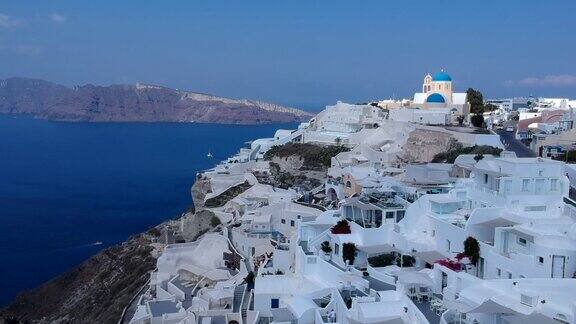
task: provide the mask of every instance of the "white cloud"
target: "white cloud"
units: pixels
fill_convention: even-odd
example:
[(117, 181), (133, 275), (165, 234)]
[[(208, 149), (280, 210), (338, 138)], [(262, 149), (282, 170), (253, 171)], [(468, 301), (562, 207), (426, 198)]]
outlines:
[(62, 24), (66, 22), (67, 21), (67, 17), (61, 14), (57, 13), (51, 13), (49, 17), (51, 21), (57, 24)]
[(0, 28), (12, 29), (21, 26), (24, 22), (20, 20), (7, 15), (2, 13), (0, 13)]
[(576, 86), (576, 75), (561, 74), (563, 75), (549, 75), (542, 77), (528, 77), (515, 81), (509, 80), (504, 82), (504, 85), (509, 86), (515, 86), (538, 87), (557, 87)]

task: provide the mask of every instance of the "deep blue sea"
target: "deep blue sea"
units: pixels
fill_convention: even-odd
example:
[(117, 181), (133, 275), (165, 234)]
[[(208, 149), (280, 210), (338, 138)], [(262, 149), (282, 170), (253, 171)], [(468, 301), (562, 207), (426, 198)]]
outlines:
[[(247, 141), (261, 137), (272, 137), (276, 128), (294, 128), (293, 124), (253, 126), (158, 123), (66, 123), (5, 116), (0, 116), (0, 305), (5, 305), (21, 290), (34, 287), (73, 267), (105, 247), (121, 242), (133, 234), (141, 232), (167, 219), (179, 215), (191, 202), (190, 189), (197, 171), (212, 167), (216, 162), (233, 154)], [(205, 157), (209, 150), (214, 154), (213, 160)], [(93, 245), (100, 240), (103, 245)]]

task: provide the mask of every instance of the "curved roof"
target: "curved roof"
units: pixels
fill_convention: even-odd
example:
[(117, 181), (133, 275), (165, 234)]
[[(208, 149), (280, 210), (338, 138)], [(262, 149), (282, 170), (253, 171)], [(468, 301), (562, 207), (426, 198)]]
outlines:
[(441, 71), (436, 73), (432, 76), (432, 80), (435, 81), (452, 81), (451, 77), (445, 72), (443, 70)]
[(445, 99), (444, 98), (441, 94), (437, 93), (432, 93), (434, 94), (429, 95), (426, 100), (427, 103), (445, 103)]

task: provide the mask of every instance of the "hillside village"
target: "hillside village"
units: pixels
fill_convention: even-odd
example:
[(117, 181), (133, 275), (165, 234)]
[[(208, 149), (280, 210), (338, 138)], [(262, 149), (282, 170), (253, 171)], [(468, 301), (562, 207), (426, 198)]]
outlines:
[[(573, 133), (575, 101), (542, 101), (520, 109), (503, 100), (484, 101), (494, 107), (491, 111), (476, 112), (466, 93), (454, 93), (451, 77), (443, 71), (425, 76), (421, 91), (408, 100), (384, 100), (367, 104), (336, 103), (293, 130), (278, 130), (272, 138), (255, 139), (237, 154), (198, 175), (192, 191), (195, 206), (182, 217), (161, 228), (152, 244), (158, 262), (148, 282), (124, 313), (123, 322), (136, 324), (159, 323), (244, 324), (267, 323), (495, 323), (576, 323), (576, 216), (576, 201), (569, 195), (574, 185), (570, 166), (557, 157), (571, 148), (557, 145)], [(531, 144), (536, 152), (532, 157), (520, 157), (514, 145), (531, 129), (536, 137)], [(485, 128), (473, 127), (473, 123), (481, 114)], [(545, 117), (557, 110), (562, 111), (555, 120)]]

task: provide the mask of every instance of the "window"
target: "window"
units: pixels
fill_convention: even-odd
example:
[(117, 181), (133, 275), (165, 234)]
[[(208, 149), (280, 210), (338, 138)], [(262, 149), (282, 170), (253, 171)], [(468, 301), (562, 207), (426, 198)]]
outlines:
[(316, 264), (317, 262), (317, 261), (316, 257), (308, 257), (307, 260), (307, 264)]
[(488, 183), (488, 174), (484, 174), (484, 182), (485, 184)]
[(386, 219), (393, 219), (394, 217), (394, 212), (389, 211), (387, 212), (386, 213)]
[(279, 308), (279, 299), (275, 298), (271, 299), (271, 308), (275, 309), (278, 308)]
[(297, 215), (297, 219), (301, 219), (303, 217), (301, 215)]
[(544, 258), (540, 256), (538, 258), (538, 262), (541, 264), (545, 263), (544, 262)]
[(336, 244), (334, 246), (334, 252), (337, 256), (339, 253), (339, 246), (340, 245)]
[(405, 212), (404, 210), (400, 210), (402, 211), (397, 211), (397, 222), (401, 221), (404, 218)]
[(344, 207), (345, 215), (346, 218), (351, 220), (352, 218), (353, 220), (353, 211), (352, 206), (348, 206), (350, 205)]
[(446, 240), (446, 251), (450, 252), (451, 248), (451, 244), (450, 240)]
[(550, 186), (550, 190), (553, 191), (557, 191), (558, 189), (558, 179), (551, 179)]
[(529, 190), (530, 183), (530, 179), (523, 179), (522, 182), (522, 191), (524, 192), (528, 192)]
[(290, 222), (290, 226), (293, 227), (295, 226), (295, 224), (294, 220), (291, 220)]
[(352, 186), (351, 181), (346, 181), (346, 186), (347, 188), (351, 188)]
[(546, 206), (544, 205), (540, 205), (542, 206), (527, 206), (523, 209), (526, 211), (546, 211)]
[(498, 277), (502, 276), (501, 275), (501, 269), (500, 268), (496, 268), (496, 272)]
[(521, 246), (526, 246), (527, 242), (528, 241), (524, 238), (520, 237), (518, 237), (518, 244), (523, 245)]
[(286, 223), (286, 220), (285, 219), (281, 219), (281, 223), (284, 224)]
[(512, 279), (512, 273), (508, 272), (507, 271), (507, 275), (508, 279)]
[(521, 298), (520, 302), (525, 305), (529, 306), (533, 306), (533, 303), (534, 301), (532, 296), (528, 296), (528, 295), (521, 294)]
[(512, 181), (510, 180), (505, 180), (504, 183), (504, 191), (505, 193), (509, 193), (511, 190), (512, 185)]

